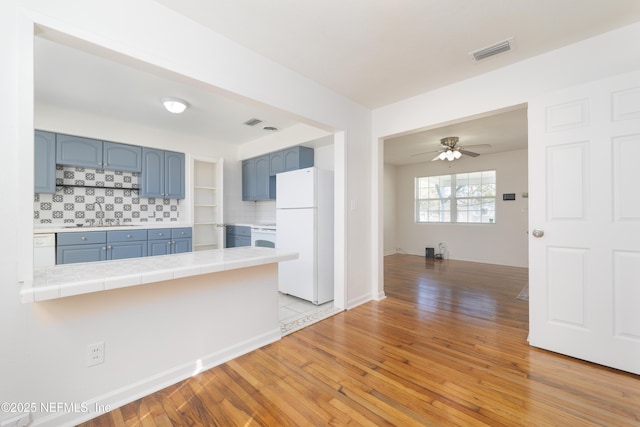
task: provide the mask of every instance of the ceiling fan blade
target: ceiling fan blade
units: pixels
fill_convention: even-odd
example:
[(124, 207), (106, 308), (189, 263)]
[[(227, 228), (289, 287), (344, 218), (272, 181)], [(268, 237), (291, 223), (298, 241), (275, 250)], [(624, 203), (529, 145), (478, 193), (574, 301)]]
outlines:
[(436, 152), (440, 152), (439, 150), (435, 150), (433, 151), (423, 152), (410, 155), (410, 157), (413, 157), (420, 156)]
[(442, 153), (440, 153), (434, 157), (431, 161), (435, 161), (440, 160), (440, 154)]
[(476, 157), (480, 155), (481, 154), (469, 151), (462, 149), (457, 150), (462, 154), (465, 155), (472, 157)]
[(477, 144), (475, 145), (465, 145), (464, 148), (462, 147), (458, 147), (461, 149), (472, 148), (491, 148), (491, 144)]

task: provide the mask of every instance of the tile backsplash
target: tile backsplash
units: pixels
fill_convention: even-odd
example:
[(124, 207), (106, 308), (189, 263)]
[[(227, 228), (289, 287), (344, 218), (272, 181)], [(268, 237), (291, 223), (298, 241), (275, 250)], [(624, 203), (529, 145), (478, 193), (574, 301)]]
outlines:
[(96, 221), (110, 219), (121, 223), (134, 222), (167, 222), (178, 221), (180, 216), (180, 200), (176, 199), (148, 198), (138, 197), (139, 174), (135, 173), (62, 166), (56, 167), (56, 194), (34, 194), (34, 224), (59, 224), (84, 223), (92, 219)]

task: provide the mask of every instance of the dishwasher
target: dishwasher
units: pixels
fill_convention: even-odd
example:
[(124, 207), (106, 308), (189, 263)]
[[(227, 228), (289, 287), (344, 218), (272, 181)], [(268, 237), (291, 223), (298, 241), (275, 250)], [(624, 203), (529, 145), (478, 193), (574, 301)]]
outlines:
[(56, 251), (55, 244), (55, 233), (47, 233), (43, 234), (34, 234), (34, 256), (33, 267), (39, 267), (54, 266), (55, 264)]

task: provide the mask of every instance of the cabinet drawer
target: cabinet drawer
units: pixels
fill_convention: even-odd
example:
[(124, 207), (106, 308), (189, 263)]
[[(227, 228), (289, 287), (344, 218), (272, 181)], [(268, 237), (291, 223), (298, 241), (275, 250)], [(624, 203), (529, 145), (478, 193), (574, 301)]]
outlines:
[(139, 241), (143, 241), (147, 240), (147, 230), (120, 230), (116, 231), (107, 231), (107, 242), (116, 242)]
[(170, 239), (171, 237), (171, 229), (167, 228), (168, 229), (152, 229), (148, 230), (148, 240)]
[(171, 230), (171, 237), (172, 239), (181, 238), (191, 238), (192, 236), (192, 229), (189, 227), (186, 227), (182, 228), (175, 228)]
[(57, 246), (72, 245), (95, 244), (102, 244), (106, 243), (106, 232), (102, 231), (97, 231), (93, 232), (84, 232), (62, 233), (57, 233)]

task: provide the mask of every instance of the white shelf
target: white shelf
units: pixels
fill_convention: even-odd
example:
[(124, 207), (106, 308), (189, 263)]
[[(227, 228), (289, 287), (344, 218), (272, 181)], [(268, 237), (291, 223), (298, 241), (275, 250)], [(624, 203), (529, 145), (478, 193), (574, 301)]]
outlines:
[(194, 159), (193, 168), (193, 219), (194, 227), (193, 246), (195, 250), (202, 250), (206, 249), (219, 248), (220, 232), (218, 225), (221, 221), (222, 209), (220, 202), (222, 195), (217, 188), (222, 186), (221, 166), (217, 161), (213, 160)]

